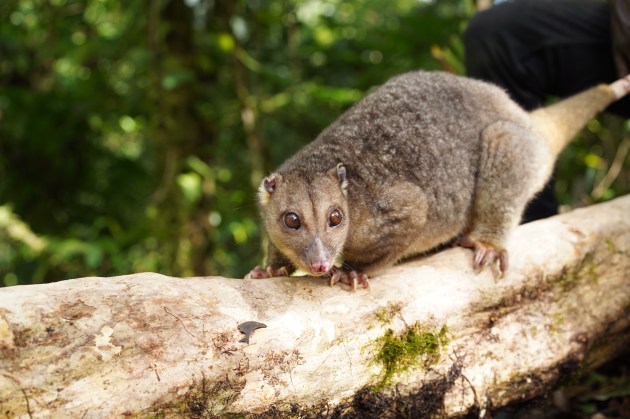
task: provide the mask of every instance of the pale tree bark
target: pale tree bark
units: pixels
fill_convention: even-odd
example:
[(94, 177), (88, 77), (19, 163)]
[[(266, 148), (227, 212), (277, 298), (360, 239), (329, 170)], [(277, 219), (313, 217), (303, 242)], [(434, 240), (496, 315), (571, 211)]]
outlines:
[[(18, 286), (0, 290), (0, 415), (19, 417), (221, 416), (230, 413), (248, 413), (252, 416), (332, 417), (440, 417), (470, 414), (482, 416), (490, 408), (544, 393), (577, 372), (591, 369), (623, 351), (630, 342), (630, 196), (520, 227), (510, 243), (511, 269), (506, 277), (496, 280), (490, 271), (477, 274), (471, 271), (471, 251), (455, 248), (399, 265), (371, 280), (371, 289), (352, 291), (328, 287), (323, 279), (294, 278), (262, 280), (244, 280), (215, 277), (179, 279), (148, 273), (111, 278), (83, 278), (44, 285)], [(398, 373), (384, 374), (383, 360), (401, 360), (393, 355), (387, 358), (380, 349), (399, 335), (419, 337), (432, 344), (427, 351), (410, 357), (417, 362), (402, 365)], [(268, 327), (255, 330), (246, 345), (236, 325), (248, 321), (262, 322)]]

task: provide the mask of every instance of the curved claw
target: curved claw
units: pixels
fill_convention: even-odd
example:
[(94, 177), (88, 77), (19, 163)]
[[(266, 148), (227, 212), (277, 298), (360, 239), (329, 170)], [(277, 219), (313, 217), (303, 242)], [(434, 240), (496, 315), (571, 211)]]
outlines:
[(336, 285), (340, 280), (339, 276), (337, 272), (335, 272), (330, 278), (329, 285), (332, 287)]
[(330, 280), (330, 285), (333, 286), (338, 283), (342, 283), (350, 286), (354, 292), (360, 284), (364, 288), (369, 288), (369, 283), (367, 275), (363, 273), (359, 273), (354, 270), (347, 272), (336, 268)]
[(358, 283), (364, 287), (362, 288), (369, 289), (369, 282), (367, 274), (363, 273), (360, 273), (358, 276)]
[(495, 263), (498, 263), (499, 271), (499, 276), (503, 277), (509, 268), (509, 264), (507, 250), (485, 242), (475, 240), (468, 237), (463, 237), (457, 241), (457, 244), (462, 247), (473, 249), (474, 253), (473, 260), (473, 268), (478, 273), (486, 267)]

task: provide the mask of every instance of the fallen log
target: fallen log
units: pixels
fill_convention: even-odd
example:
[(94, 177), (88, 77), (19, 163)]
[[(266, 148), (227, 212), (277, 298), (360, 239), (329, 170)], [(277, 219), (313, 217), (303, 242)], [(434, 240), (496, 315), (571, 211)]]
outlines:
[[(473, 273), (470, 250), (454, 248), (401, 264), (371, 280), (370, 289), (353, 292), (328, 286), (323, 279), (305, 278), (245, 280), (216, 277), (179, 279), (148, 272), (111, 278), (83, 278), (42, 285), (19, 286), (0, 289), (0, 414), (10, 417), (218, 416), (245, 413), (249, 416), (338, 417), (440, 417), (472, 414), (482, 416), (489, 409), (544, 393), (577, 372), (592, 369), (623, 351), (630, 341), (630, 196), (519, 227), (510, 243), (511, 270), (503, 279), (496, 279), (491, 272)], [(238, 326), (251, 320), (266, 325), (251, 332), (248, 344)]]

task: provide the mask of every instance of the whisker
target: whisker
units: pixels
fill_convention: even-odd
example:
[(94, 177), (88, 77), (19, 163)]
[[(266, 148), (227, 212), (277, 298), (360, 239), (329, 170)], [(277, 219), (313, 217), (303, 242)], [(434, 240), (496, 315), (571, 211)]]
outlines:
[(342, 262), (342, 266), (348, 269), (349, 270), (353, 270), (353, 268), (351, 266), (344, 262), (343, 264)]
[(256, 204), (247, 204), (249, 205), (244, 205), (236, 207), (232, 207), (231, 210), (234, 211), (240, 210), (243, 209), (255, 208), (256, 206)]

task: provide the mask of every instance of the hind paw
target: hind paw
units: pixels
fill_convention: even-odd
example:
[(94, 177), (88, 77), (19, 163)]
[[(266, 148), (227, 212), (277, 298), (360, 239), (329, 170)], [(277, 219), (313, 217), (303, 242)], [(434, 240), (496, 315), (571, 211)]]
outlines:
[(487, 266), (498, 265), (499, 271), (499, 277), (503, 277), (507, 271), (509, 267), (508, 255), (507, 250), (499, 246), (479, 240), (472, 239), (467, 236), (459, 239), (456, 243), (459, 246), (472, 249), (474, 253), (473, 260), (473, 267), (478, 274), (482, 270)]

